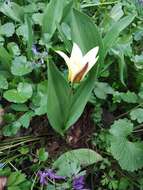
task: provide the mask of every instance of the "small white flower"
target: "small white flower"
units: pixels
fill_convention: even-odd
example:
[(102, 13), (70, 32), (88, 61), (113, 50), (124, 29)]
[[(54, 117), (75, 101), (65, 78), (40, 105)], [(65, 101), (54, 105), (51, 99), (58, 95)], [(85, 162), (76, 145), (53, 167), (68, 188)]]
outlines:
[(69, 58), (64, 52), (60, 51), (56, 51), (65, 61), (68, 67), (68, 72), (69, 72), (68, 76), (68, 80), (72, 82), (73, 83), (80, 82), (85, 76), (93, 66), (94, 66), (98, 59), (97, 55), (99, 47), (95, 47), (88, 52), (83, 56), (83, 55), (80, 48), (79, 47), (76, 43), (73, 43), (73, 47), (72, 50), (71, 55)]

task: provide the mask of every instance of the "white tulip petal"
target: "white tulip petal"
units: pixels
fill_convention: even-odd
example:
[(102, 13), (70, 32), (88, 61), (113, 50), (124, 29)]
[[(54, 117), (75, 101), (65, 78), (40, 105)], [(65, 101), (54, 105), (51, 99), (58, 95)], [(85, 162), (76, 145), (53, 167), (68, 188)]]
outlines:
[(88, 62), (88, 68), (86, 72), (86, 73), (94, 66), (98, 59), (98, 57), (96, 57), (97, 53), (98, 53), (98, 49), (100, 48), (96, 47), (92, 49), (84, 56), (83, 61), (83, 65), (87, 64)]
[(79, 47), (75, 42), (73, 45), (71, 56), (70, 59), (72, 63), (72, 64), (76, 64), (79, 68), (81, 68), (80, 65), (81, 67), (82, 61), (83, 56), (81, 51)]
[(88, 73), (90, 69), (95, 65), (98, 60), (99, 57), (98, 56), (91, 62), (89, 62), (89, 66), (87, 70)]
[(96, 47), (92, 49), (88, 52), (87, 52), (83, 58), (85, 63), (87, 62), (91, 62), (91, 60), (95, 59), (99, 49), (100, 48)]
[(75, 77), (78, 73), (79, 71), (79, 67), (78, 69), (77, 65), (73, 64), (69, 66), (69, 78), (71, 82), (72, 82)]
[(65, 61), (68, 66), (70, 63), (70, 59), (64, 52), (60, 51), (56, 51), (56, 53), (58, 53)]
[(74, 74), (74, 77), (72, 81), (72, 82), (76, 82), (76, 83), (80, 82), (83, 78), (84, 74), (85, 74), (88, 67), (88, 62), (85, 66), (84, 64), (84, 67), (79, 71), (78, 72), (75, 76)]
[(97, 55), (98, 51), (98, 49), (100, 48), (96, 47), (92, 49), (84, 56), (83, 55), (81, 50), (77, 44), (75, 43), (74, 42), (71, 55), (70, 59), (64, 52), (60, 51), (56, 51), (65, 61), (68, 67), (68, 73), (69, 71), (68, 77), (69, 81), (74, 82), (80, 82), (93, 66), (94, 66), (98, 59)]

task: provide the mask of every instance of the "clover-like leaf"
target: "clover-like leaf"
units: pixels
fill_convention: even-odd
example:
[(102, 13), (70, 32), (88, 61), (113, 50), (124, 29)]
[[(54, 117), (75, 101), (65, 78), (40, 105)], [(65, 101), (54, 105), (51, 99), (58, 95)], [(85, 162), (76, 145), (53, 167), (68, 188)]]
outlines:
[(12, 42), (8, 43), (7, 47), (10, 53), (14, 56), (19, 56), (21, 54), (20, 50), (18, 46), (15, 42)]
[(24, 56), (18, 56), (20, 57), (16, 57), (13, 61), (12, 63), (11, 70), (12, 74), (18, 76), (22, 76), (27, 74), (31, 72), (33, 69), (31, 62), (27, 61), (26, 57)]
[(3, 25), (0, 27), (0, 34), (6, 36), (6, 37), (10, 37), (14, 34), (15, 30), (15, 27), (13, 23), (7, 23)]
[(110, 136), (111, 143), (110, 141), (111, 145), (110, 150), (113, 156), (119, 163), (122, 169), (124, 169), (130, 171), (134, 171), (143, 167), (143, 143), (141, 142), (132, 142), (128, 140), (128, 135), (130, 135), (132, 133), (133, 129), (133, 125), (130, 120), (124, 119), (119, 119), (119, 120), (114, 122), (114, 123), (111, 127), (110, 131), (111, 137)]
[(21, 126), (21, 123), (17, 121), (14, 122), (10, 124), (5, 126), (3, 130), (3, 135), (6, 136), (11, 136), (16, 135)]
[(4, 98), (10, 102), (18, 103), (22, 103), (26, 102), (29, 98), (31, 98), (33, 92), (32, 87), (32, 85), (28, 83), (19, 83), (17, 89), (13, 89), (7, 90), (4, 94)]
[(47, 80), (43, 81), (37, 85), (37, 93), (34, 97), (33, 95), (33, 101), (32, 99), (34, 106), (36, 106), (35, 110), (35, 114), (38, 115), (42, 115), (46, 113), (47, 111)]
[(37, 152), (39, 160), (40, 161), (46, 161), (48, 158), (48, 152), (44, 149), (46, 148), (40, 148)]
[(33, 116), (34, 116), (34, 112), (33, 111), (29, 111), (27, 112), (21, 116), (18, 120), (24, 128), (28, 128), (30, 124), (30, 122)]
[(108, 83), (98, 82), (96, 82), (95, 85), (94, 92), (97, 97), (101, 99), (106, 99), (107, 95), (109, 94), (113, 94), (114, 90), (113, 91), (112, 87), (110, 87)]

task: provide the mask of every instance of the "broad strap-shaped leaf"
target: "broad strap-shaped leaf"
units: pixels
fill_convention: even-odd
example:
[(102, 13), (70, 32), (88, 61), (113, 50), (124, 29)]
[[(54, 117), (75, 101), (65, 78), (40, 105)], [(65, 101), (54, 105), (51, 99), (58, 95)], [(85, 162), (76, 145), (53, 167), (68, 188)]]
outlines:
[(66, 47), (69, 52), (72, 50), (72, 44), (71, 43), (67, 38), (63, 32), (62, 29), (61, 25), (58, 25), (57, 27), (59, 34), (63, 41)]
[(1, 7), (0, 5), (0, 12), (1, 12), (15, 21), (22, 22), (24, 21), (24, 8), (23, 10), (22, 6), (20, 6), (17, 4), (13, 2), (9, 2), (8, 4), (4, 3), (3, 3)]
[(1, 63), (3, 68), (9, 71), (10, 71), (10, 66), (12, 61), (12, 57), (8, 51), (3, 47), (0, 47), (0, 63)]
[(26, 15), (26, 22), (28, 30), (28, 38), (27, 45), (28, 57), (31, 58), (32, 56), (32, 49), (33, 39), (33, 35), (32, 22), (28, 15)]
[(94, 47), (99, 46), (99, 63), (101, 59), (102, 61), (103, 44), (101, 36), (98, 30), (98, 28), (93, 22), (91, 18), (86, 15), (82, 13), (77, 10), (73, 9), (72, 21), (71, 26), (72, 36), (72, 40), (78, 44), (84, 54), (88, 51)]
[(104, 56), (106, 56), (108, 50), (115, 44), (118, 37), (121, 32), (134, 20), (135, 16), (134, 13), (133, 15), (129, 15), (124, 17), (118, 21), (114, 24), (113, 25), (106, 35), (105, 36), (103, 41), (104, 45), (104, 51), (105, 49)]
[(92, 72), (85, 81), (81, 83), (79, 87), (72, 98), (70, 109), (70, 110), (67, 123), (66, 124), (66, 129), (67, 129), (75, 123), (81, 115), (89, 99), (91, 93), (94, 87), (94, 82), (95, 84), (93, 76), (95, 73), (92, 69)]
[[(83, 53), (85, 53), (89, 50), (94, 47), (99, 46), (99, 60), (97, 64), (101, 64), (102, 60), (103, 62), (102, 56), (103, 46), (101, 37), (96, 26), (88, 16), (76, 10), (73, 10), (72, 30), (72, 35), (73, 41), (77, 43), (80, 47), (82, 49)], [(87, 103), (92, 90), (93, 90), (96, 78), (96, 67), (95, 67), (90, 71), (89, 75), (86, 80), (81, 83), (75, 93), (71, 104), (70, 111), (67, 123), (66, 124), (66, 129), (70, 127), (71, 125), (75, 123), (82, 113)]]
[(46, 33), (48, 36), (48, 40), (50, 40), (55, 31), (57, 27), (57, 24), (61, 21), (63, 13), (63, 10), (65, 6), (66, 1), (64, 0), (51, 0), (48, 4), (44, 12), (42, 28), (44, 34)]
[(133, 125), (130, 120), (124, 119), (120, 119), (116, 121), (115, 121), (113, 125), (111, 126), (110, 133), (111, 135), (110, 140), (111, 145), (110, 149), (113, 156), (119, 163), (122, 169), (124, 169), (130, 171), (134, 171), (143, 167), (143, 142), (133, 142), (129, 141), (127, 137), (132, 133), (133, 129)]
[(121, 48), (120, 45), (118, 45), (113, 49), (112, 50), (112, 51), (114, 54), (118, 59), (119, 68), (119, 72), (120, 80), (124, 86), (126, 86), (125, 81), (127, 73), (126, 72), (126, 67), (124, 53), (122, 50), (122, 46)]
[(47, 94), (47, 80), (45, 80), (43, 81), (37, 85), (37, 93), (33, 98), (33, 102), (36, 108), (35, 107), (35, 111), (34, 109), (36, 115), (43, 115), (47, 113), (47, 97), (48, 99)]
[(58, 132), (62, 135), (65, 127), (65, 121), (67, 120), (68, 110), (69, 112), (70, 96), (72, 95), (70, 89), (68, 82), (65, 80), (61, 73), (56, 67), (53, 63), (48, 63), (48, 88), (47, 97), (48, 97), (47, 104), (47, 112), (49, 121), (52, 127)]
[(75, 172), (80, 170), (82, 168), (80, 167), (85, 167), (98, 162), (102, 160), (102, 157), (96, 152), (90, 149), (82, 148), (80, 149), (72, 150), (67, 152), (63, 154), (54, 162), (53, 167), (54, 169), (58, 169), (58, 174), (62, 175), (63, 176), (67, 176), (71, 177)]

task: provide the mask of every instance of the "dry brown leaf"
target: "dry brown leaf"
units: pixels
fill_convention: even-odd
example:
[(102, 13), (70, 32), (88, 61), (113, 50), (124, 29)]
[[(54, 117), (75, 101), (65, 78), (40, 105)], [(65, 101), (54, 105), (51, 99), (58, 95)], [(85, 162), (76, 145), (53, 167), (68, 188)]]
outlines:
[(0, 190), (4, 190), (4, 188), (6, 185), (7, 181), (7, 177), (1, 176), (0, 177)]

